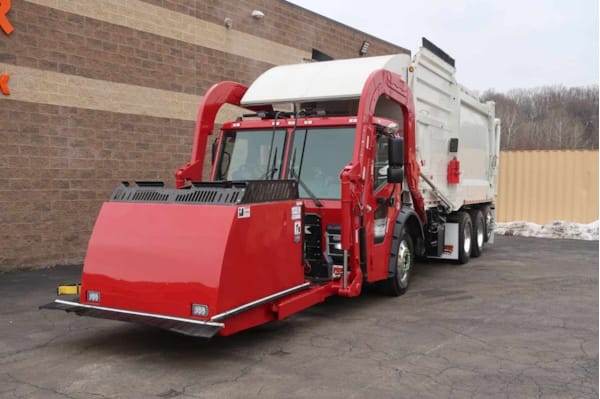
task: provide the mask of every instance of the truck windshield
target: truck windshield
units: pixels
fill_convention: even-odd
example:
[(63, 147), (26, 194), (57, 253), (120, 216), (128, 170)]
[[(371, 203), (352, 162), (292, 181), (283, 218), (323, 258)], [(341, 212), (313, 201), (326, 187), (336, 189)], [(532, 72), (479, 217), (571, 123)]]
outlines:
[(217, 169), (216, 180), (264, 180), (277, 179), (281, 177), (282, 162), (285, 144), (286, 130), (263, 130), (227, 131), (224, 134), (224, 139)]
[(299, 180), (299, 192), (301, 198), (307, 198), (314, 197), (322, 199), (341, 199), (341, 190), (340, 171), (351, 161), (354, 145), (355, 127), (341, 127), (339, 128), (328, 128), (296, 129), (294, 136), (290, 156), (288, 178), (294, 178)]

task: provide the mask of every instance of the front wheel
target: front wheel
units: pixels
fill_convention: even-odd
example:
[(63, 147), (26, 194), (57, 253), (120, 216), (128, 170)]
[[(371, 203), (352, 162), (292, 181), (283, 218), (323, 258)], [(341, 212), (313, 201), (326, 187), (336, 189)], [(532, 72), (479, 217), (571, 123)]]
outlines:
[(411, 236), (402, 228), (398, 246), (392, 255), (395, 259), (393, 273), (385, 282), (384, 290), (387, 296), (398, 296), (402, 295), (407, 291), (410, 281), (413, 265), (414, 258), (413, 249), (413, 244)]

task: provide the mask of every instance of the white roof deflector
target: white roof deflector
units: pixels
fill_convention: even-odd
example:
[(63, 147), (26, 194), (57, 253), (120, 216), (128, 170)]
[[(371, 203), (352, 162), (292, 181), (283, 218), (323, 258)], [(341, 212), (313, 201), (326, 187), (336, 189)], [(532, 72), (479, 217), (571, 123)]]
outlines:
[(279, 66), (270, 69), (258, 77), (249, 88), (241, 100), (241, 106), (247, 106), (295, 102), (344, 100), (360, 97), (361, 92), (368, 77), (373, 71), (381, 69), (389, 70), (405, 78), (407, 69), (411, 62), (411, 57), (407, 54), (393, 55), (309, 63)]

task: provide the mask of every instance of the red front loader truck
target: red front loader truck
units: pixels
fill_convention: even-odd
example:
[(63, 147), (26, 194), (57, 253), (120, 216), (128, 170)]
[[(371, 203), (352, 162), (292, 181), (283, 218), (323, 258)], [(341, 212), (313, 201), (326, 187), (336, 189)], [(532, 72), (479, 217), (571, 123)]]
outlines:
[[(58, 299), (42, 308), (61, 309), (81, 315), (143, 323), (189, 335), (204, 337), (229, 334), (275, 320), (280, 320), (335, 295), (354, 297), (360, 294), (365, 284), (378, 285), (387, 295), (398, 296), (408, 290), (415, 257), (441, 258), (460, 264), (480, 255), (485, 245), (493, 241), (494, 201), (500, 130), (493, 103), (481, 103), (476, 96), (455, 82), (454, 60), (425, 39), (414, 59), (406, 54), (274, 67), (263, 74), (249, 87), (233, 82), (216, 83), (204, 96), (199, 109), (191, 162), (176, 171), (176, 189), (165, 188), (161, 182), (121, 183), (102, 207), (91, 236), (76, 300)], [(245, 108), (235, 121), (224, 123), (212, 145), (213, 160), (209, 181), (201, 181), (208, 136), (214, 132), (216, 114), (225, 103)]]

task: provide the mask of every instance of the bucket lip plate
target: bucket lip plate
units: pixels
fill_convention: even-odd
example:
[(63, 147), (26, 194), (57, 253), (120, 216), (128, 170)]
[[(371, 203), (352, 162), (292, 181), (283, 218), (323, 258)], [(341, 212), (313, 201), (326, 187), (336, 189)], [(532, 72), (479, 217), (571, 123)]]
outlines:
[(113, 308), (96, 305), (83, 304), (76, 301), (69, 301), (55, 298), (54, 302), (42, 306), (39, 308), (52, 309), (58, 309), (76, 313), (81, 315), (123, 321), (127, 321), (155, 326), (164, 329), (170, 330), (187, 335), (201, 337), (209, 338), (213, 336), (224, 327), (224, 323), (191, 319), (152, 313)]

